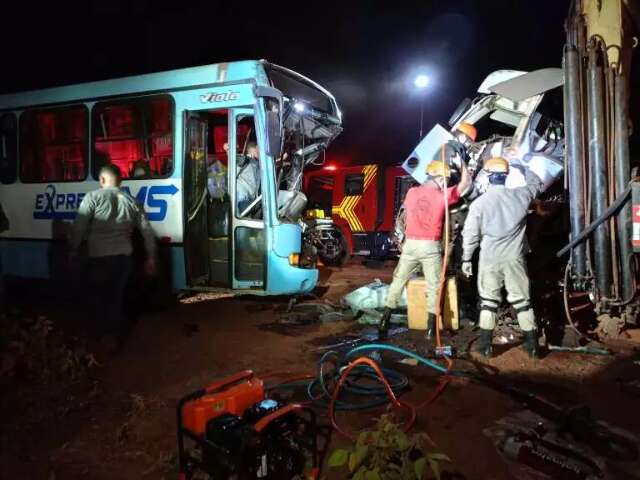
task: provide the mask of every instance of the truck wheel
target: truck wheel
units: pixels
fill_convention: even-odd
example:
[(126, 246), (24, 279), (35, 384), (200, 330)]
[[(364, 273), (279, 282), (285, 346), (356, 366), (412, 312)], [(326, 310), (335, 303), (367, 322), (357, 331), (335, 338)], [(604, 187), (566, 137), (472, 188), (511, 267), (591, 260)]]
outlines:
[(318, 250), (318, 255), (322, 262), (324, 264), (328, 266), (342, 266), (349, 260), (348, 243), (340, 231), (334, 231), (331, 239), (324, 239), (321, 246)]

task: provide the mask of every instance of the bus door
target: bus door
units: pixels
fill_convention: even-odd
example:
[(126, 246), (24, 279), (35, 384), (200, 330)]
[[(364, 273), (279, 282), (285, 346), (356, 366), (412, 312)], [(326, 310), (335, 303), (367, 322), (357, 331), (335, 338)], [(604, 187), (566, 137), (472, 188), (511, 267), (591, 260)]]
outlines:
[(257, 150), (256, 124), (253, 109), (245, 108), (231, 109), (231, 129), (229, 137), (229, 151), (235, 153), (229, 156), (229, 178), (232, 208), (232, 257), (233, 265), (232, 288), (264, 290), (266, 281), (266, 249), (263, 192), (269, 191), (261, 185), (261, 172), (262, 166), (259, 157), (263, 157), (264, 153)]
[(184, 203), (184, 244), (187, 285), (192, 286), (206, 285), (209, 280), (209, 258), (207, 240), (207, 171), (206, 167), (207, 149), (207, 124), (206, 117), (196, 112), (185, 112), (184, 122), (185, 128), (185, 153), (183, 177)]

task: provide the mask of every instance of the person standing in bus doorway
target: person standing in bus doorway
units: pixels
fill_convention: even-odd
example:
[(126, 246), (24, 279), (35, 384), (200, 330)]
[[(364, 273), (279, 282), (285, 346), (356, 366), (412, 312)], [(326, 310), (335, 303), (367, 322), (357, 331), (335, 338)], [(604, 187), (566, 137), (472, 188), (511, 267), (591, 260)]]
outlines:
[(471, 178), (464, 161), (461, 161), (461, 178), (458, 185), (447, 187), (451, 174), (451, 169), (444, 160), (433, 160), (427, 167), (427, 180), (423, 185), (414, 187), (407, 192), (403, 205), (406, 215), (405, 239), (400, 257), (394, 273), (385, 304), (385, 309), (379, 325), (379, 338), (386, 338), (392, 311), (396, 309), (405, 285), (417, 268), (421, 265), (426, 282), (427, 312), (427, 324), (426, 339), (432, 339), (435, 331), (437, 295), (442, 263), (442, 251), (441, 244), (445, 206), (443, 196), (445, 187), (449, 206), (455, 204), (468, 189), (471, 183)]
[(150, 275), (156, 273), (156, 239), (142, 208), (133, 197), (120, 189), (121, 173), (115, 164), (107, 164), (101, 168), (99, 175), (100, 189), (86, 193), (80, 205), (71, 233), (70, 244), (70, 260), (75, 261), (78, 257), (78, 250), (83, 239), (87, 236), (88, 250), (88, 286), (90, 290), (89, 296), (94, 303), (96, 313), (92, 327), (97, 336), (102, 339), (104, 348), (110, 353), (116, 350), (123, 339), (128, 327), (123, 307), (124, 293), (132, 268), (132, 235), (134, 228), (138, 228), (143, 236), (147, 257), (145, 264), (145, 272)]
[(260, 189), (259, 149), (255, 142), (251, 141), (247, 143), (246, 154), (237, 156), (237, 170), (238, 168), (236, 187), (236, 192), (238, 211), (239, 217), (245, 211), (258, 196)]

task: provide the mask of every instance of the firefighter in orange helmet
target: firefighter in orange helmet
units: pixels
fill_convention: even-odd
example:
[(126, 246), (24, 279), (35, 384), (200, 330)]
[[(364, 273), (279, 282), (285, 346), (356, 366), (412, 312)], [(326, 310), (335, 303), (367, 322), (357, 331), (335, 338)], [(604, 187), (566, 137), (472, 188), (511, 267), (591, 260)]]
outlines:
[(463, 122), (458, 125), (453, 131), (454, 139), (449, 141), (447, 144), (464, 162), (468, 162), (469, 158), (467, 151), (467, 148), (477, 139), (477, 130), (473, 125)]

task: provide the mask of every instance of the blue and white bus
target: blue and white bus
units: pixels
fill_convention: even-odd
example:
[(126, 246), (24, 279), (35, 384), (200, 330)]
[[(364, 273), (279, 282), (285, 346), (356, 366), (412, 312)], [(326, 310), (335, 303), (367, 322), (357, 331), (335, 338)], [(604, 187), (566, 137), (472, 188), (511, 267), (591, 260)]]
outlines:
[[(0, 96), (0, 202), (9, 225), (0, 235), (2, 275), (42, 278), (54, 278), (65, 249), (65, 241), (78, 206), (86, 192), (98, 188), (97, 173), (104, 163), (118, 164), (124, 176), (123, 186), (144, 206), (168, 263), (173, 289), (219, 289), (265, 295), (303, 293), (314, 288), (319, 274), (313, 261), (301, 262), (301, 227), (297, 221), (306, 201), (300, 190), (303, 166), (316, 161), (341, 130), (341, 114), (333, 96), (318, 84), (291, 70), (263, 61), (239, 61)], [(237, 181), (241, 175), (247, 146), (255, 142), (259, 151), (259, 181), (251, 204), (241, 209), (236, 200)], [(212, 177), (216, 188), (211, 190)]]

